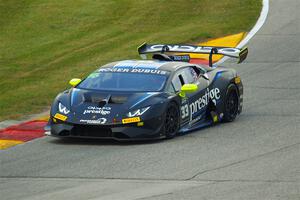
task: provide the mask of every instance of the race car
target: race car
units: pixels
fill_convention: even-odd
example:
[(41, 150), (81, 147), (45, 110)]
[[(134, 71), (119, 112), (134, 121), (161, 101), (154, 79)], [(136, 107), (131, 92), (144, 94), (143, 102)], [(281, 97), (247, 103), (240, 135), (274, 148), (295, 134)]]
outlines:
[[(58, 94), (51, 107), (49, 122), (45, 129), (47, 135), (64, 138), (65, 137), (97, 138), (121, 140), (136, 140), (168, 138), (220, 122), (231, 122), (241, 113), (243, 100), (243, 87), (241, 79), (235, 70), (216, 66), (212, 62), (213, 53), (240, 59), (239, 63), (246, 59), (248, 52), (247, 48), (243, 49), (219, 47), (196, 46), (192, 45), (150, 44), (145, 43), (138, 48), (139, 55), (145, 59), (149, 53), (153, 59), (143, 60), (126, 60), (114, 62), (102, 66), (82, 80), (77, 78), (70, 81), (72, 88)], [(197, 54), (209, 54), (209, 65), (191, 63), (190, 53)]]

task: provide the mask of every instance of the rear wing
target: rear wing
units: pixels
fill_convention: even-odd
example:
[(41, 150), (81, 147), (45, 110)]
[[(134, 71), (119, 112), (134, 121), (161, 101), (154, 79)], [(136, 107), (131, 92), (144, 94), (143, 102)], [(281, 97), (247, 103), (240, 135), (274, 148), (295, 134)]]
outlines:
[(149, 44), (145, 43), (138, 47), (138, 52), (140, 56), (144, 59), (146, 58), (146, 54), (162, 53), (163, 54), (168, 52), (173, 53), (184, 53), (205, 54), (209, 54), (209, 66), (212, 66), (212, 56), (213, 54), (217, 54), (227, 56), (238, 59), (238, 63), (239, 63), (243, 62), (246, 58), (248, 54), (248, 49), (247, 47), (242, 49), (237, 48), (225, 47), (220, 47), (198, 46), (193, 45), (175, 44)]

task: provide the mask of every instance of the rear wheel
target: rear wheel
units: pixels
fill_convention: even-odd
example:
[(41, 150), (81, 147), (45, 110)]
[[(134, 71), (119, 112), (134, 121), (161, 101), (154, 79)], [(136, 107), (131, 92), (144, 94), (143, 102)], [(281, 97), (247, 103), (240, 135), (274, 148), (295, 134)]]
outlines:
[(223, 121), (226, 122), (230, 122), (234, 121), (236, 117), (238, 114), (239, 103), (237, 87), (233, 84), (230, 84), (227, 89), (225, 100), (224, 111), (224, 116)]
[(174, 103), (170, 103), (170, 104), (167, 108), (165, 118), (165, 122), (164, 126), (165, 130), (165, 134), (166, 138), (173, 138), (177, 133), (179, 129), (179, 111), (178, 106)]

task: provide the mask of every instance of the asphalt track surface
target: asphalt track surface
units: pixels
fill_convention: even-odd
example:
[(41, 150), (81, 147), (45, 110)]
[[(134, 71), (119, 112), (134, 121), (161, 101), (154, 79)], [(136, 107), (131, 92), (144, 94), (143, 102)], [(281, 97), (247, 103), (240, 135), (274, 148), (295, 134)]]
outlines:
[[(244, 98), (244, 113), (233, 123), (222, 124), (169, 140), (159, 142), (137, 143), (98, 142), (77, 140), (67, 141), (61, 141), (54, 138), (46, 137), (0, 152), (0, 200), (15, 199), (153, 199), (262, 199), (300, 199), (300, 67), (299, 63), (300, 55), (300, 16), (299, 12), (300, 0), (271, 0), (269, 16), (264, 26), (249, 43), (250, 54), (247, 62), (236, 67), (243, 78), (245, 91)], [(229, 61), (225, 64), (230, 67), (235, 65)]]

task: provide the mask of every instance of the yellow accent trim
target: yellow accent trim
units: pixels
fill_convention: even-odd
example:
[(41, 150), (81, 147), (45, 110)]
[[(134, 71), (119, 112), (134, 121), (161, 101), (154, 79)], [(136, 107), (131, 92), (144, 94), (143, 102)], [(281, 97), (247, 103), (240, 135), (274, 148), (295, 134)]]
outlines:
[(67, 116), (61, 115), (63, 114), (56, 113), (54, 117), (57, 119), (61, 120), (62, 121), (66, 121), (67, 120)]
[(80, 83), (81, 81), (82, 80), (78, 78), (74, 78), (70, 80), (69, 83), (72, 87), (74, 87)]
[(186, 93), (192, 93), (198, 90), (198, 86), (195, 84), (184, 84), (181, 88), (181, 90), (179, 94), (180, 97), (184, 98), (186, 97)]
[(235, 78), (235, 83), (238, 84), (241, 82), (241, 78), (238, 76), (236, 77)]
[(186, 97), (186, 93), (182, 91), (180, 91), (179, 94), (180, 97), (185, 98)]
[(137, 48), (138, 51), (139, 49), (140, 48), (144, 45), (147, 43), (145, 42), (144, 42), (139, 46)]
[(181, 91), (183, 91), (187, 93), (193, 93), (193, 92), (197, 91), (198, 87), (196, 84), (185, 84), (181, 87)]
[(0, 150), (6, 149), (16, 145), (24, 143), (24, 142), (16, 140), (0, 140)]
[(125, 124), (129, 123), (140, 122), (140, 120), (141, 122), (140, 117), (135, 117), (131, 118), (128, 118), (122, 119), (122, 123)]
[(144, 124), (144, 122), (139, 122), (138, 121), (137, 126), (143, 126)]
[(213, 117), (213, 121), (214, 123), (218, 122), (218, 116), (216, 115), (214, 116)]
[[(234, 48), (235, 47), (243, 40), (247, 33), (246, 32), (242, 32), (240, 33), (223, 37), (215, 39), (210, 40), (206, 42), (199, 43), (196, 45), (205, 46), (217, 46), (230, 47)], [(207, 60), (209, 60), (209, 55), (207, 54), (190, 54), (190, 57), (193, 58), (197, 58)], [(216, 62), (220, 60), (220, 59), (224, 57), (221, 55), (214, 55), (213, 58), (213, 62)]]

